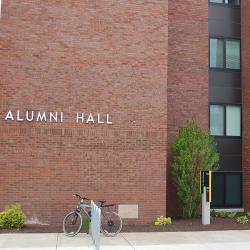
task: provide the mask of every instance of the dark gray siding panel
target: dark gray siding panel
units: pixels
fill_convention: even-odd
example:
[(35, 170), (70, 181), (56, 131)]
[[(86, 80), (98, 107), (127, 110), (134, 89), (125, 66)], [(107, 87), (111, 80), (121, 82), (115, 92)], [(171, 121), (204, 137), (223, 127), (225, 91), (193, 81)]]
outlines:
[(233, 38), (237, 38), (240, 39), (241, 33), (240, 25), (238, 24), (232, 24), (230, 25), (226, 23), (221, 23), (220, 21), (216, 20), (211, 20), (209, 21), (210, 23), (209, 28), (210, 36), (223, 37)]
[(221, 154), (220, 157), (220, 162), (221, 168), (220, 166), (220, 171), (242, 171), (242, 155), (225, 155)]
[(219, 71), (211, 70), (209, 73), (209, 101), (213, 103), (222, 103), (229, 104), (227, 103), (237, 104), (241, 104), (242, 100), (241, 99), (241, 72), (231, 71)]
[(234, 138), (236, 139), (228, 138), (224, 138), (216, 137), (215, 140), (216, 141), (218, 150), (223, 154), (241, 154), (242, 139), (240, 138)]
[(232, 8), (231, 6), (223, 5), (216, 5), (210, 4), (209, 7), (209, 19), (214, 19), (219, 20), (222, 22), (226, 21), (240, 24), (241, 22), (241, 12), (240, 7), (236, 7)]
[(211, 5), (209, 7), (209, 32), (210, 36), (220, 36), (225, 37), (240, 38), (241, 36), (241, 19), (240, 8), (236, 7), (237, 8), (232, 8), (227, 6)]
[(242, 144), (242, 139), (240, 138), (235, 139), (229, 138), (220, 138), (218, 137), (214, 139), (217, 142), (218, 150), (220, 153), (220, 167), (221, 165), (220, 171), (241, 171), (242, 169), (242, 148), (241, 150)]
[(210, 70), (209, 75), (209, 86), (226, 87), (241, 88), (241, 72), (231, 71), (222, 71)]
[(209, 89), (209, 99), (211, 103), (215, 103), (234, 104), (241, 104), (242, 100), (241, 99), (241, 89), (237, 88), (231, 88), (221, 87), (211, 86)]

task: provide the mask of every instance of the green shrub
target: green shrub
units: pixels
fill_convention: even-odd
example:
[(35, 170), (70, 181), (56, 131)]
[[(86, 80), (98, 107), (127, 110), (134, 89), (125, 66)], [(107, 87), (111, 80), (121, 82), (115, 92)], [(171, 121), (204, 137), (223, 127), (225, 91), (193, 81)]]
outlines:
[(235, 212), (229, 212), (227, 216), (227, 217), (233, 219), (231, 218), (236, 218), (234, 217), (238, 214)]
[(218, 217), (218, 212), (216, 210), (212, 209), (210, 212), (210, 216), (214, 217)]
[(88, 230), (89, 228), (90, 223), (90, 219), (89, 218), (85, 218), (85, 216), (83, 219), (82, 228)]
[(157, 225), (171, 225), (172, 223), (172, 221), (170, 217), (167, 217), (161, 216), (157, 218), (154, 224)]
[(200, 171), (205, 170), (213, 170), (218, 169), (219, 156), (216, 149), (216, 144), (210, 135), (196, 124), (195, 120), (191, 121), (184, 127), (179, 129), (179, 133), (172, 147), (173, 151), (173, 160), (172, 167), (173, 181), (177, 189), (177, 194), (180, 201), (182, 212), (183, 217), (194, 217), (197, 215), (198, 207), (201, 201), (201, 197), (199, 187), (200, 183)]
[(23, 227), (26, 217), (20, 206), (21, 205), (15, 204), (17, 205), (12, 205), (11, 207), (7, 208), (2, 212), (0, 214), (0, 228), (19, 228)]
[(249, 222), (247, 221), (249, 221), (247, 216), (246, 215), (244, 216), (237, 217), (236, 222), (240, 224), (245, 224)]
[(224, 211), (220, 211), (219, 213), (218, 211), (218, 217), (225, 218), (229, 217), (228, 216), (228, 213)]
[(250, 212), (247, 212), (246, 216), (247, 216), (249, 220), (250, 218)]
[(213, 217), (228, 218), (232, 218), (230, 219), (234, 218), (237, 214), (236, 212), (229, 212), (221, 211), (211, 210), (210, 216), (211, 215)]

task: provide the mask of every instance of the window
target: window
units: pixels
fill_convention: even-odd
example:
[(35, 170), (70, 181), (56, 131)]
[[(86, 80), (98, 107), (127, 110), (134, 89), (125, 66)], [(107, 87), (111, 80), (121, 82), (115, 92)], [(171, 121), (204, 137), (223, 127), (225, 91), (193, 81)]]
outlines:
[(222, 4), (236, 6), (240, 6), (240, 0), (209, 0), (210, 3), (213, 3)]
[(241, 66), (241, 59), (240, 55), (241, 53), (240, 44), (240, 40), (232, 39), (212, 38), (210, 38), (210, 68), (224, 69), (239, 70), (240, 70)]
[(226, 125), (227, 123), (226, 130), (226, 135), (229, 136), (241, 136), (241, 108), (238, 106), (226, 106)]
[(224, 0), (211, 0), (208, 2), (213, 3), (219, 3), (223, 4), (224, 2)]
[(231, 69), (240, 69), (240, 42), (235, 40), (226, 40), (226, 68)]
[(210, 108), (210, 127), (211, 135), (219, 136), (223, 136), (224, 134), (224, 107), (219, 105), (211, 105)]
[(226, 194), (225, 201), (229, 206), (241, 204), (241, 176), (238, 174), (234, 173), (230, 173), (225, 176), (225, 188)]
[(236, 136), (240, 137), (241, 135), (241, 106), (237, 105), (210, 105), (210, 134), (214, 136), (231, 136), (235, 137)]
[(213, 172), (212, 175), (212, 200), (211, 207), (214, 208), (225, 208), (242, 207), (242, 172)]
[(217, 39), (211, 38), (210, 41), (210, 67), (215, 68), (224, 68), (224, 41), (221, 39)]

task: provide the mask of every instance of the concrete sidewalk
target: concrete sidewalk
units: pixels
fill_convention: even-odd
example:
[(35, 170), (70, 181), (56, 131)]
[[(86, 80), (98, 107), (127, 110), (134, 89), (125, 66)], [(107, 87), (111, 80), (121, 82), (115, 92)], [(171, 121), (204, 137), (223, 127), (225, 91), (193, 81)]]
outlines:
[[(117, 237), (111, 238), (101, 237), (101, 250), (150, 250), (148, 249), (157, 250), (180, 250), (184, 249), (197, 250), (250, 250), (250, 230), (242, 230), (240, 231), (216, 231), (204, 232), (206, 231), (198, 232), (172, 232), (150, 233), (120, 233)], [(52, 233), (46, 234), (30, 234), (27, 233), (23, 234), (0, 234), (0, 249), (7, 250), (22, 250), (26, 249), (31, 250), (78, 250), (85, 250), (94, 249), (91, 238), (85, 234), (80, 234), (72, 238), (64, 236), (63, 234)]]

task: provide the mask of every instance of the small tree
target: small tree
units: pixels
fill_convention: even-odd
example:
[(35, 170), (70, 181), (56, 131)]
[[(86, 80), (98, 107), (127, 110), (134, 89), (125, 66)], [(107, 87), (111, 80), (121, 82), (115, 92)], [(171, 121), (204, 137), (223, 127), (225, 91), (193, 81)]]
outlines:
[(193, 120), (186, 125), (186, 126), (179, 129), (179, 133), (173, 145), (173, 162), (172, 167), (173, 181), (177, 189), (177, 194), (181, 204), (182, 212), (183, 217), (195, 217), (197, 214), (198, 207), (201, 201), (201, 197), (199, 189), (200, 175), (200, 171), (205, 170), (214, 170), (218, 169), (219, 165), (219, 156), (216, 148), (216, 144), (212, 138), (208, 133), (198, 126), (195, 120)]

